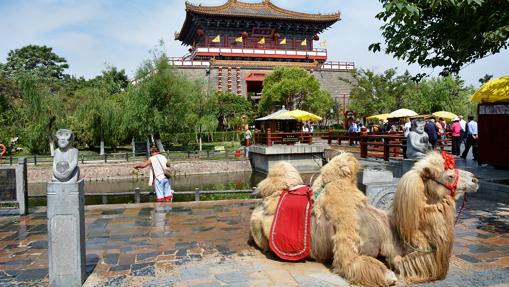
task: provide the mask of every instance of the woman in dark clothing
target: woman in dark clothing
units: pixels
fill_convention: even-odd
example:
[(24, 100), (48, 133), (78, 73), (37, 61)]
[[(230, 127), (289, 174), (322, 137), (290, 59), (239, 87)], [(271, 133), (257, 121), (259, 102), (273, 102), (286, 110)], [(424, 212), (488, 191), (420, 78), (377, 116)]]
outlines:
[(438, 138), (437, 128), (435, 124), (435, 120), (433, 119), (432, 119), (426, 123), (425, 128), (424, 128), (426, 133), (427, 133), (429, 138), (429, 142), (431, 145), (433, 150), (435, 149), (437, 140)]

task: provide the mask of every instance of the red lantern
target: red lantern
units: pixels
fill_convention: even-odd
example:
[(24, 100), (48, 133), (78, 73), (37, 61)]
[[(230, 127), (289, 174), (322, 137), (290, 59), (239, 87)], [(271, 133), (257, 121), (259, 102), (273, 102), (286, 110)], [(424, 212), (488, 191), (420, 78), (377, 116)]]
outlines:
[(315, 41), (318, 41), (320, 39), (318, 35), (319, 34), (315, 34), (313, 37), (314, 42)]
[(246, 38), (248, 37), (248, 32), (245, 31), (241, 33), (241, 37), (245, 39)]
[(204, 36), (204, 30), (200, 28), (196, 30), (196, 34), (199, 38), (200, 37)]

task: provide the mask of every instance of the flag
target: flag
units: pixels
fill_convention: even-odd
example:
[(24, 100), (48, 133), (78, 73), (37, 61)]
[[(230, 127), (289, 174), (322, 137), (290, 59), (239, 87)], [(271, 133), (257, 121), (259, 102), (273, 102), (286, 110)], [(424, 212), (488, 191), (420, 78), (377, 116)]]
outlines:
[(286, 37), (282, 40), (281, 40), (279, 44), (284, 45), (288, 44), (287, 43)]
[(235, 37), (235, 42), (242, 43), (243, 41), (243, 39), (241, 35), (240, 37), (236, 38)]
[(320, 41), (320, 46), (327, 46), (327, 41), (322, 41), (321, 43)]
[(221, 42), (221, 40), (220, 35), (218, 35), (213, 39), (212, 40), (213, 43), (217, 43)]
[(307, 39), (304, 39), (301, 43), (300, 45), (302, 46), (306, 46), (307, 44)]
[(265, 38), (263, 37), (259, 42), (258, 40), (258, 44), (265, 44)]

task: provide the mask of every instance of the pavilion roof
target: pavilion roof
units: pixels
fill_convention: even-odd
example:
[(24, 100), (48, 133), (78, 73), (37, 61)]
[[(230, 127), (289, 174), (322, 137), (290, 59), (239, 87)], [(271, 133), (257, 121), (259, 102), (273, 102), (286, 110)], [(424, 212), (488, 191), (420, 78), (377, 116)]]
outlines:
[(219, 16), (228, 16), (254, 18), (285, 19), (283, 20), (299, 20), (309, 22), (330, 22), (334, 23), (340, 19), (340, 14), (339, 12), (332, 14), (313, 14), (293, 11), (284, 9), (277, 6), (270, 2), (270, 0), (264, 0), (258, 3), (247, 3), (236, 0), (228, 0), (225, 4), (217, 6), (205, 6), (192, 4), (186, 1), (186, 11), (204, 15)]

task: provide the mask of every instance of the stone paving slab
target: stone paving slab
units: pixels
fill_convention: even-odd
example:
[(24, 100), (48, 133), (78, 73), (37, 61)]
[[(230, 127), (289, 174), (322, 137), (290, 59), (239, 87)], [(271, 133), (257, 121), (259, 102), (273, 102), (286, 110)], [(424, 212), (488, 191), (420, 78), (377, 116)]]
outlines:
[[(86, 207), (87, 264), (88, 279), (85, 286), (349, 286), (344, 279), (330, 272), (327, 266), (311, 261), (292, 263), (280, 261), (270, 254), (264, 254), (247, 244), (250, 215), (257, 200), (233, 200), (229, 201), (178, 203), (151, 203)], [(509, 208), (507, 204), (488, 201), (473, 196), (469, 201), (456, 227), (456, 237), (449, 275), (445, 280), (421, 285), (428, 286), (509, 286)], [(47, 286), (47, 253), (46, 214), (44, 208), (36, 208), (28, 217), (0, 217), (0, 286)]]

